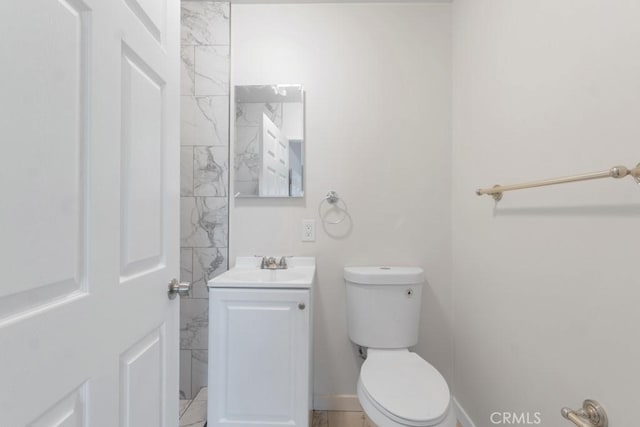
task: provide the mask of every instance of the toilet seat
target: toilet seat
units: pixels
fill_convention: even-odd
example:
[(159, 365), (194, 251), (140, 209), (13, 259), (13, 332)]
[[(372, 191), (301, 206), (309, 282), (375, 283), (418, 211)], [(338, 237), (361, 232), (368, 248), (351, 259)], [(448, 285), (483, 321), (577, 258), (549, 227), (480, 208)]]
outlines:
[(441, 422), (449, 414), (450, 398), (450, 393), (447, 383), (439, 372), (431, 365), (415, 353), (410, 352), (406, 349), (400, 350), (389, 350), (369, 349), (367, 358), (361, 369), (359, 384), (359, 388), (363, 395), (374, 407), (388, 418), (402, 425), (420, 427), (434, 426)]

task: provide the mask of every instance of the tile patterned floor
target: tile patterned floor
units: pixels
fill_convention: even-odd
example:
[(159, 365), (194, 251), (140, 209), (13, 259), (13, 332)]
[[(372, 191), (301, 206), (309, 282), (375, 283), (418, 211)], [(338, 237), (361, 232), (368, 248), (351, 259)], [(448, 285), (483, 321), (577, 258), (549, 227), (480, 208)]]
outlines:
[(314, 411), (312, 419), (312, 427), (378, 427), (362, 412), (329, 411)]
[[(326, 411), (313, 411), (312, 418), (312, 427), (378, 427), (362, 412)], [(206, 422), (207, 388), (205, 387), (199, 391), (194, 400), (180, 400), (180, 427), (204, 427)], [(461, 427), (459, 421), (456, 427)]]
[[(312, 427), (378, 427), (362, 412), (323, 411), (314, 411), (312, 419)], [(458, 421), (457, 427), (461, 427), (461, 425)]]
[(206, 423), (207, 397), (207, 387), (201, 389), (193, 400), (180, 400), (180, 420), (179, 427), (204, 427)]

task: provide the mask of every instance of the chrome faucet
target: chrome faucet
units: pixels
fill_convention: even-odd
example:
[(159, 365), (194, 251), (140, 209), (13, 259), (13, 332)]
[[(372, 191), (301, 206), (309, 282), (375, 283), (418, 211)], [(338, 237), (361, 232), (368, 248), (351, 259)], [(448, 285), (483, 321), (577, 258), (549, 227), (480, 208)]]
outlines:
[(279, 262), (279, 268), (282, 269), (287, 269), (288, 267), (288, 265), (285, 256), (282, 256)]
[(277, 262), (275, 257), (268, 257), (264, 256), (266, 257), (262, 257), (260, 268), (263, 269), (269, 269), (273, 270), (282, 269), (287, 269), (288, 267), (286, 260), (284, 256)]

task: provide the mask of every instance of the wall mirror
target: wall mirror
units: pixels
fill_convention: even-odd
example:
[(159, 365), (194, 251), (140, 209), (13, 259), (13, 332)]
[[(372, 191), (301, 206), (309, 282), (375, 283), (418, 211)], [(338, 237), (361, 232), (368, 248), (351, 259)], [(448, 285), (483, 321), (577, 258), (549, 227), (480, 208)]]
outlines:
[(304, 92), (301, 85), (291, 85), (277, 84), (266, 85), (235, 86), (235, 115), (234, 166), (235, 172), (234, 189), (236, 197), (304, 197)]

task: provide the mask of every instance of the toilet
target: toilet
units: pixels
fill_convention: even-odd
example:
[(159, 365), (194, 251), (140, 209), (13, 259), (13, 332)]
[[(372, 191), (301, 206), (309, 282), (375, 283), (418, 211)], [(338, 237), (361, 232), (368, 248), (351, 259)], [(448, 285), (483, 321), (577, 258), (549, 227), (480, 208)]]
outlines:
[(423, 269), (416, 267), (368, 267), (345, 267), (344, 272), (347, 300), (348, 333), (352, 342), (367, 349), (367, 357), (361, 368), (357, 386), (357, 392), (360, 403), (368, 417), (380, 427), (456, 427), (456, 419), (448, 385), (440, 373), (430, 364), (415, 353), (408, 350), (418, 342), (418, 335), (422, 288), (425, 280)]

